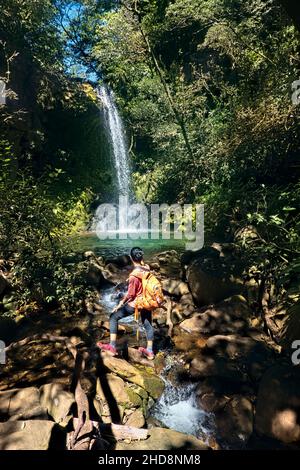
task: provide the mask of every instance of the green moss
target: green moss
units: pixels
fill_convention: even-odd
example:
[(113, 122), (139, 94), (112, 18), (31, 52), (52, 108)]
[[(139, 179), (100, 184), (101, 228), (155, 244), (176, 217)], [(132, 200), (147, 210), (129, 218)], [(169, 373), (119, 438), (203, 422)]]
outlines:
[(140, 396), (131, 388), (130, 387), (126, 387), (125, 389), (128, 396), (131, 402), (134, 406), (138, 407), (142, 406), (142, 400)]

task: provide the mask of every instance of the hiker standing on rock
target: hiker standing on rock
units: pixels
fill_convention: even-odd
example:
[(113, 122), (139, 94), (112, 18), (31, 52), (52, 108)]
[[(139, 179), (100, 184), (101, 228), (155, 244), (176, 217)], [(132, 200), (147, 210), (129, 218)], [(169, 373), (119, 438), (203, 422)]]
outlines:
[(124, 297), (113, 310), (110, 319), (110, 343), (106, 344), (99, 342), (96, 345), (103, 351), (105, 351), (114, 356), (117, 355), (116, 345), (118, 325), (119, 320), (130, 315), (135, 314), (135, 320), (138, 321), (139, 315), (146, 331), (147, 343), (147, 348), (140, 347), (139, 352), (149, 359), (154, 359), (153, 346), (154, 332), (152, 324), (152, 311), (163, 304), (164, 300), (160, 283), (150, 271), (150, 267), (144, 263), (144, 253), (141, 248), (136, 247), (131, 250), (130, 255), (134, 265), (134, 268), (129, 277), (129, 282), (127, 294)]

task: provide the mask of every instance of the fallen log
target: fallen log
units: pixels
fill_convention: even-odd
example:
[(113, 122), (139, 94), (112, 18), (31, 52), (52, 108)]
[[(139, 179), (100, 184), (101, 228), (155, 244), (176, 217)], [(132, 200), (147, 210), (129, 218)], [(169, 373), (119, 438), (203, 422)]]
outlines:
[(100, 423), (99, 428), (101, 435), (110, 436), (114, 437), (117, 440), (125, 440), (129, 439), (134, 440), (143, 440), (147, 439), (148, 435), (148, 429), (141, 429), (124, 425), (108, 424)]
[[(148, 429), (142, 429), (124, 425), (120, 425), (111, 423), (111, 424), (102, 423), (98, 421), (91, 421), (92, 425), (96, 430), (100, 431), (102, 437), (113, 438), (118, 441), (121, 440), (125, 440), (129, 439), (134, 440), (146, 440), (148, 437)], [(74, 423), (77, 427), (78, 418), (74, 418)]]

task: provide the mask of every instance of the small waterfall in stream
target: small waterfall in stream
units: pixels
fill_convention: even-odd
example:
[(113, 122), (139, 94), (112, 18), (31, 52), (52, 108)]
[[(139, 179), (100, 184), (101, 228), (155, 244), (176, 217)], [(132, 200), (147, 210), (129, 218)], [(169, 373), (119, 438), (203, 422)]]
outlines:
[(199, 407), (196, 402), (196, 390), (197, 384), (189, 382), (179, 385), (175, 385), (168, 379), (168, 372), (179, 363), (175, 355), (171, 354), (167, 358), (167, 365), (161, 376), (165, 383), (165, 389), (162, 395), (152, 408), (150, 412), (151, 416), (168, 428), (184, 433), (191, 434), (200, 439), (204, 442), (208, 443), (210, 438), (215, 434), (215, 430), (214, 419), (212, 414), (206, 412)]
[(127, 148), (124, 128), (120, 114), (116, 105), (113, 92), (105, 84), (97, 89), (98, 98), (102, 104), (106, 131), (111, 144), (112, 153), (116, 174), (118, 195), (126, 196), (130, 197), (130, 173), (128, 149)]

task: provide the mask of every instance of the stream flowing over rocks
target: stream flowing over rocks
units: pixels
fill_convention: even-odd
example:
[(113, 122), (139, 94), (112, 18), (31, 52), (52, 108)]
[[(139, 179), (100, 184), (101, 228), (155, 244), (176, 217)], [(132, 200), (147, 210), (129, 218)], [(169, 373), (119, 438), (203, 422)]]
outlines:
[(139, 344), (145, 345), (145, 332), (130, 316), (119, 323), (118, 357), (112, 357), (99, 351), (95, 345), (98, 340), (109, 341), (109, 313), (125, 290), (127, 278), (132, 267), (129, 256), (101, 257), (91, 251), (84, 253), (81, 261), (86, 267), (86, 282), (94, 288), (94, 296), (86, 300), (86, 315), (78, 316), (56, 310), (20, 321), (16, 326), (14, 337), (9, 339), (6, 350), (7, 364), (1, 368), (0, 395), (0, 449), (117, 449), (158, 449), (283, 448), (298, 447), (300, 439), (300, 384), (299, 367), (293, 366), (285, 350), (276, 344), (253, 319), (251, 303), (254, 295), (253, 283), (243, 282), (239, 257), (232, 246), (224, 246), (221, 251), (209, 246), (195, 253), (180, 254), (174, 250), (154, 254), (147, 261), (161, 280), (167, 300), (167, 310), (158, 310), (154, 316), (156, 358), (153, 362), (143, 358), (137, 349), (137, 327), (141, 332)]

